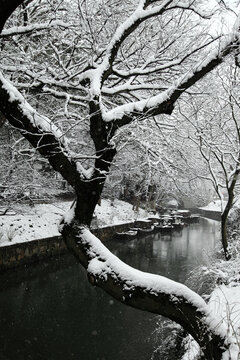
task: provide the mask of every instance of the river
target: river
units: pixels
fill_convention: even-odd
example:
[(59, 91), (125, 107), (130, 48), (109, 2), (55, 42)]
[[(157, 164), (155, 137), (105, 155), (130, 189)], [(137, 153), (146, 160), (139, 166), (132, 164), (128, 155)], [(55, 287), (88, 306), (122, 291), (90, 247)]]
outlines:
[[(150, 360), (157, 346), (159, 340), (156, 335), (157, 323), (162, 322), (158, 316), (131, 308), (119, 303), (97, 288), (91, 287), (86, 278), (85, 273), (72, 256), (67, 254), (58, 259), (51, 260), (30, 266), (8, 271), (0, 275), (0, 360), (126, 360)], [(199, 224), (191, 224), (179, 232), (174, 232), (170, 235), (153, 234), (137, 240), (125, 242), (108, 242), (109, 248), (124, 261), (131, 265), (144, 271), (165, 275), (176, 281), (185, 282), (189, 271), (201, 264), (205, 263), (213, 250), (218, 234), (219, 222), (200, 219)]]

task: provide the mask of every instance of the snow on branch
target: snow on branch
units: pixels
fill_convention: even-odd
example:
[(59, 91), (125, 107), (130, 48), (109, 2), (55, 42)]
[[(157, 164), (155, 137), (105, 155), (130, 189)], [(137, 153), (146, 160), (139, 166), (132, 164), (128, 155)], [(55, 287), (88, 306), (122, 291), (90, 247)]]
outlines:
[(107, 79), (110, 73), (112, 73), (112, 66), (115, 58), (121, 45), (126, 38), (142, 23), (150, 18), (159, 16), (166, 12), (175, 8), (179, 8), (179, 6), (187, 10), (191, 10), (195, 12), (199, 15), (203, 17), (208, 18), (210, 14), (205, 11), (201, 11), (201, 9), (193, 6), (191, 1), (184, 3), (178, 1), (168, 0), (163, 1), (160, 5), (152, 6), (148, 6), (150, 2), (146, 1), (140, 0), (136, 9), (117, 29), (114, 34), (109, 44), (106, 49), (104, 58), (102, 62), (96, 69), (92, 70), (90, 82), (91, 82), (91, 93), (93, 98), (100, 96), (100, 89), (103, 81)]
[(173, 67), (180, 65), (188, 58), (192, 55), (206, 47), (215, 41), (219, 39), (219, 37), (212, 39), (206, 43), (190, 51), (187, 51), (183, 57), (181, 58), (168, 61), (166, 63), (156, 66), (152, 67), (148, 67), (154, 60), (154, 58), (149, 58), (143, 66), (139, 68), (130, 69), (126, 71), (113, 68), (113, 73), (120, 77), (121, 78), (128, 78), (134, 76), (143, 76), (158, 73), (162, 71), (170, 69)]
[(48, 29), (59, 26), (63, 28), (68, 28), (73, 26), (72, 24), (66, 23), (60, 20), (54, 20), (43, 23), (37, 23), (24, 26), (16, 26), (6, 29), (5, 29), (1, 32), (0, 37), (6, 37), (10, 36), (28, 34), (37, 31)]
[[(48, 85), (66, 90), (78, 90), (87, 94), (87, 89), (79, 84), (73, 83), (68, 82), (63, 80), (57, 80), (54, 78), (48, 78), (46, 74), (44, 75), (43, 76), (42, 71), (36, 72), (34, 72), (24, 66), (4, 65), (0, 64), (0, 69), (7, 71), (14, 72), (20, 71), (33, 80), (34, 81), (30, 84), (17, 84), (18, 88), (20, 87), (24, 88), (28, 88)], [(79, 101), (83, 101), (87, 99), (86, 98), (79, 95), (78, 98)]]
[(173, 109), (173, 105), (180, 95), (223, 61), (223, 58), (234, 50), (239, 40), (239, 19), (237, 19), (234, 27), (232, 33), (222, 39), (219, 44), (215, 46), (214, 50), (211, 51), (207, 57), (199, 62), (189, 71), (181, 76), (166, 90), (154, 96), (138, 101), (125, 104), (117, 107), (107, 112), (103, 110), (103, 119), (107, 122), (121, 120), (123, 120), (122, 125), (131, 121), (133, 117), (142, 116), (143, 114), (154, 115), (162, 113), (170, 113)]
[(149, 89), (152, 90), (163, 90), (163, 86), (154, 84), (145, 84), (147, 83), (131, 85), (130, 83), (126, 83), (126, 84), (111, 88), (105, 87), (102, 88), (101, 92), (103, 95), (107, 95), (109, 96), (119, 94), (124, 92), (128, 92), (141, 90), (145, 90)]
[[(87, 108), (87, 104), (83, 101), (87, 99), (85, 99), (81, 96), (70, 94), (66, 92), (62, 91), (58, 91), (46, 86), (43, 88), (43, 92), (46, 93), (50, 94), (56, 98), (62, 99), (66, 99), (68, 100), (68, 104), (76, 104), (83, 107)], [(30, 88), (30, 86), (26, 86), (24, 87)]]
[(9, 102), (12, 102), (17, 101), (20, 108), (25, 116), (27, 116), (33, 126), (35, 126), (42, 130), (43, 132), (52, 133), (53, 133), (56, 138), (56, 139), (60, 139), (62, 137), (62, 133), (59, 128), (58, 128), (46, 117), (37, 113), (37, 112), (24, 98), (21, 94), (13, 85), (10, 81), (4, 78), (1, 72), (0, 73), (0, 81), (2, 84), (2, 88), (6, 90), (9, 96)]
[(89, 281), (92, 285), (100, 287), (121, 302), (136, 308), (165, 316), (180, 324), (198, 341), (200, 345), (206, 343), (210, 350), (209, 343), (216, 341), (225, 349), (224, 339), (225, 333), (225, 328), (221, 326), (221, 321), (217, 316), (213, 317), (210, 312), (207, 305), (202, 297), (184, 285), (159, 275), (143, 272), (133, 268), (123, 262), (108, 250), (97, 237), (92, 234), (88, 228), (80, 225), (74, 221), (74, 208), (70, 212), (63, 220), (65, 226), (62, 225), (62, 232), (67, 245), (87, 271)]
[(169, 69), (177, 65), (179, 65), (183, 62), (185, 58), (189, 56), (189, 54), (182, 59), (180, 59), (172, 60), (164, 64), (158, 66), (147, 68), (146, 66), (148, 65), (145, 65), (140, 68), (131, 69), (127, 71), (125, 70), (119, 70), (114, 68), (113, 71), (116, 75), (122, 78), (126, 78), (134, 76), (142, 76), (160, 72), (164, 70)]
[(18, 129), (27, 140), (31, 143), (33, 147), (37, 149), (41, 155), (48, 159), (49, 162), (55, 170), (59, 172), (63, 177), (66, 180), (74, 187), (79, 178), (79, 173), (84, 179), (86, 174), (80, 170), (68, 149), (64, 140), (64, 136), (58, 127), (48, 118), (40, 114), (33, 108), (13, 85), (9, 80), (5, 79), (0, 71), (0, 96), (1, 98), (0, 109), (11, 125)]
[(92, 97), (99, 96), (100, 94), (100, 90), (103, 79), (108, 77), (111, 67), (121, 45), (126, 38), (144, 21), (153, 17), (158, 16), (165, 12), (167, 7), (173, 0), (165, 0), (162, 4), (148, 9), (144, 9), (145, 1), (140, 1), (135, 11), (118, 27), (113, 36), (106, 50), (104, 59), (100, 65), (96, 69), (92, 70), (91, 79), (91, 91)]
[(187, 2), (186, 1), (184, 2), (179, 1), (171, 7), (168, 9), (177, 8), (187, 10), (189, 10), (195, 13), (199, 16), (205, 19), (210, 19), (213, 14), (213, 12), (202, 8), (199, 6), (197, 6), (193, 5), (193, 1), (191, 0)]
[(166, 0), (160, 5), (146, 10), (143, 9), (142, 5), (142, 1), (140, 1), (139, 5), (137, 8), (128, 19), (119, 26), (116, 31), (112, 38), (106, 51), (106, 57), (110, 60), (109, 58), (113, 55), (112, 54), (115, 49), (115, 47), (119, 48), (119, 47), (122, 42), (131, 32), (135, 30), (136, 26), (137, 26), (142, 22), (154, 16), (160, 15), (160, 14), (164, 12), (166, 8), (171, 1), (167, 0)]
[(206, 308), (206, 304), (203, 298), (182, 284), (174, 281), (162, 276), (148, 273), (135, 269), (121, 261), (118, 257), (113, 254), (103, 245), (99, 239), (90, 232), (86, 227), (81, 230), (81, 242), (88, 245), (88, 249), (87, 252), (90, 258), (87, 269), (88, 273), (96, 278), (100, 278), (103, 280), (107, 280), (108, 276), (112, 277), (117, 281), (124, 282), (124, 288), (129, 294), (139, 287), (153, 295), (158, 295), (158, 293), (165, 293), (172, 296), (172, 298), (176, 297), (176, 303), (178, 298), (182, 298), (193, 305), (201, 311)]

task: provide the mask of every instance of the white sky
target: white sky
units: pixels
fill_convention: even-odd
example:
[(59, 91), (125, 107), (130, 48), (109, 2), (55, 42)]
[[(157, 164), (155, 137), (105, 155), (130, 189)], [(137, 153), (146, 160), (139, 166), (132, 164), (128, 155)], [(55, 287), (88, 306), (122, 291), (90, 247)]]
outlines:
[(221, 7), (220, 4), (222, 3), (221, 0), (208, 0), (205, 4), (212, 10), (217, 10), (211, 21), (212, 22), (210, 28), (211, 33), (214, 35), (218, 35), (223, 33), (228, 34), (232, 29), (239, 13), (240, 13), (240, 0), (224, 0), (225, 5), (228, 7), (228, 10), (224, 9), (223, 4)]

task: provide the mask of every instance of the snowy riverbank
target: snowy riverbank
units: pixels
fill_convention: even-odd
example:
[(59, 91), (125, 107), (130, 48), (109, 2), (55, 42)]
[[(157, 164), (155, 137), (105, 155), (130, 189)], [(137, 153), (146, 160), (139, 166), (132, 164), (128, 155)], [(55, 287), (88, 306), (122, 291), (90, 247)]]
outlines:
[(223, 201), (223, 202), (220, 200), (216, 200), (209, 203), (209, 204), (205, 206), (200, 208), (200, 209), (210, 211), (217, 211), (221, 212), (223, 207), (226, 205), (226, 201)]
[[(0, 246), (6, 246), (18, 243), (60, 235), (58, 228), (59, 222), (64, 214), (71, 206), (72, 202), (57, 202), (53, 204), (37, 204), (33, 207), (22, 204), (17, 204), (12, 207), (8, 214), (0, 216)], [(141, 208), (138, 212), (133, 211), (131, 204), (118, 200), (111, 201), (109, 200), (102, 200), (101, 206), (97, 205), (95, 212), (95, 217), (93, 221), (93, 226), (100, 227), (120, 224), (133, 221), (139, 218), (146, 218), (149, 214)]]
[[(215, 258), (210, 258), (208, 266), (203, 266), (197, 274), (198, 281), (203, 282), (211, 282), (215, 287), (212, 292), (207, 298), (209, 313), (215, 320), (215, 324), (212, 324), (226, 340), (225, 341), (226, 345), (230, 344), (227, 351), (223, 355), (223, 360), (240, 360), (240, 275), (239, 271), (240, 265), (240, 248), (239, 211), (239, 207), (235, 206), (235, 210), (231, 215), (232, 225), (231, 223), (232, 234), (229, 241), (229, 252), (231, 256), (230, 260), (226, 261), (222, 255), (222, 250), (218, 251)], [(200, 349), (198, 344), (194, 341), (192, 337), (188, 336), (184, 344), (186, 351), (182, 359), (183, 360), (198, 360), (200, 357)], [(216, 210), (216, 203), (207, 207)], [(234, 223), (235, 228), (232, 227)]]

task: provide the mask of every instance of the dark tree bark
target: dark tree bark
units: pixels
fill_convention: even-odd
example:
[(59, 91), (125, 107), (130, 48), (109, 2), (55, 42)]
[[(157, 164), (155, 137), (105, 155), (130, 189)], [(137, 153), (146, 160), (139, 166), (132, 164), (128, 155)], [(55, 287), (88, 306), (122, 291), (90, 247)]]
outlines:
[(228, 250), (228, 237), (227, 230), (228, 216), (233, 204), (234, 198), (234, 191), (235, 187), (240, 171), (238, 167), (233, 175), (233, 178), (231, 182), (230, 186), (227, 186), (228, 196), (228, 200), (223, 212), (222, 211), (221, 218), (221, 230), (222, 244), (226, 259), (230, 259), (230, 256)]

